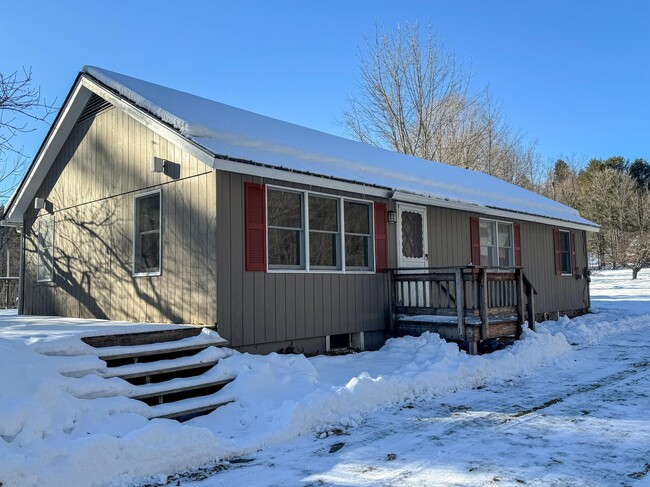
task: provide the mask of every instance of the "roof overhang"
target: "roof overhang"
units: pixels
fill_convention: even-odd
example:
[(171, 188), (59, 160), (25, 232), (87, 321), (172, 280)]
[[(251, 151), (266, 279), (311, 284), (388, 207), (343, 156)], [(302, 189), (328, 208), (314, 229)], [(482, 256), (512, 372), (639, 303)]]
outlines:
[(397, 201), (448, 208), (498, 217), (513, 219), (569, 228), (594, 232), (599, 232), (600, 228), (596, 226), (552, 218), (531, 214), (471, 204), (458, 201), (437, 198), (399, 191), (394, 191), (392, 198)]

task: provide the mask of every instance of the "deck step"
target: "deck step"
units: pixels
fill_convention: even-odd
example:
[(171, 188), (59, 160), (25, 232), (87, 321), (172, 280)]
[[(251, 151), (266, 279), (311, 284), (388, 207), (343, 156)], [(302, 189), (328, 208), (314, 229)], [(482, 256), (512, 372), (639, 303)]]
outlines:
[(187, 352), (203, 349), (209, 346), (221, 347), (229, 345), (227, 341), (206, 333), (199, 333), (201, 334), (178, 340), (129, 346), (116, 346), (95, 348), (94, 351), (101, 360), (114, 360), (143, 357), (147, 356)]
[(223, 386), (233, 381), (235, 377), (230, 377), (222, 379), (216, 379), (207, 372), (206, 373), (195, 377), (173, 379), (165, 382), (145, 384), (138, 386), (128, 397), (140, 400), (192, 391), (210, 387)]
[(173, 359), (150, 362), (137, 363), (107, 368), (101, 375), (106, 378), (113, 377), (119, 377), (123, 379), (128, 379), (166, 374), (194, 369), (210, 367), (216, 365), (220, 359), (227, 357), (226, 353), (214, 347), (209, 347), (194, 355)]
[(168, 330), (162, 330), (141, 332), (91, 336), (81, 337), (82, 341), (91, 346), (97, 348), (101, 348), (119, 346), (132, 346), (180, 340), (186, 338), (199, 335), (202, 331), (202, 327), (185, 326), (181, 327), (173, 327)]
[(154, 405), (150, 407), (151, 413), (148, 419), (161, 418), (177, 419), (181, 421), (200, 414), (208, 413), (220, 407), (233, 402), (233, 399), (229, 398), (218, 392), (210, 395), (192, 398), (165, 404)]

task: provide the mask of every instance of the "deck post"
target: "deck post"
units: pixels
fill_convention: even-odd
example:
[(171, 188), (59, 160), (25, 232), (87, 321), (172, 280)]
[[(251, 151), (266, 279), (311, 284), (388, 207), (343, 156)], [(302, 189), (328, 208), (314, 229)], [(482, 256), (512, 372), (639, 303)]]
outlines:
[(528, 326), (530, 330), (535, 331), (536, 326), (535, 323), (535, 316), (534, 295), (534, 291), (531, 283), (526, 280), (525, 287), (526, 291), (527, 305), (527, 316)]
[(394, 275), (394, 270), (389, 270), (387, 274), (388, 278), (389, 307), (389, 334), (394, 337), (395, 331), (395, 319), (396, 299)]
[(516, 306), (517, 318), (517, 325), (516, 338), (518, 339), (521, 335), (522, 331), (522, 327), (524, 320), (524, 297), (523, 274), (521, 268), (515, 269), (516, 287), (516, 298), (517, 302)]
[(489, 304), (488, 299), (487, 272), (485, 268), (480, 268), (478, 275), (478, 300), (479, 314), (481, 321), (481, 337), (486, 340), (489, 336), (489, 317), (488, 308)]
[(455, 292), (458, 329), (459, 337), (464, 339), (466, 338), (465, 329), (465, 304), (463, 270), (459, 268), (455, 270), (455, 282), (456, 292)]

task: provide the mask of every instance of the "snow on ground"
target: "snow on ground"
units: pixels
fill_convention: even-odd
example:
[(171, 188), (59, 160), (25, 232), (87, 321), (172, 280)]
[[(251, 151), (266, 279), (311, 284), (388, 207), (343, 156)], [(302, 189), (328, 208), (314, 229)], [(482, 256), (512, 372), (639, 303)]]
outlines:
[[(650, 485), (650, 426), (648, 422), (650, 366), (650, 271), (643, 270), (637, 282), (630, 281), (631, 270), (596, 273), (592, 287), (595, 315), (538, 324), (538, 333), (527, 332), (513, 347), (480, 357), (469, 356), (432, 334), (389, 341), (382, 350), (338, 357), (236, 354), (219, 362), (220, 373), (237, 372), (239, 378), (221, 391), (235, 402), (182, 425), (170, 420), (145, 421), (140, 402), (103, 396), (126, 386), (120, 379), (74, 378), (58, 374), (79, 358), (43, 356), (35, 351), (42, 347), (50, 350), (58, 340), (48, 333), (39, 333), (35, 318), (30, 333), (17, 333), (15, 321), (29, 318), (0, 316), (0, 481), (5, 486), (56, 485), (130, 485), (150, 482), (193, 485), (192, 480), (211, 475), (199, 485), (515, 485)], [(69, 346), (83, 350), (74, 334), (59, 330)], [(85, 368), (102, 366), (86, 355)]]

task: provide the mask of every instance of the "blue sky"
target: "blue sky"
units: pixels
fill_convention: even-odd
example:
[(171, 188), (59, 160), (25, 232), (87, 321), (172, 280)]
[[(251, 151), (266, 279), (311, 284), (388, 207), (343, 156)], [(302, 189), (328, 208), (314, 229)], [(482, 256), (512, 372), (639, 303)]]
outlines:
[[(473, 67), (476, 86), (488, 85), (512, 125), (537, 142), (544, 161), (551, 161), (562, 155), (574, 154), (580, 159), (618, 155), (650, 159), (649, 115), (650, 111), (650, 35), (647, 26), (650, 15), (650, 1), (467, 1), (254, 1), (110, 1), (28, 1), (3, 4), (3, 24), (0, 30), (0, 71), (6, 73), (29, 66), (46, 99), (62, 102), (82, 65), (91, 64), (186, 91), (253, 111), (339, 135), (345, 132), (338, 124), (348, 97), (356, 92), (359, 74), (357, 54), (366, 37), (373, 37), (377, 23), (391, 30), (396, 24), (417, 21), (423, 26), (430, 24), (436, 34), (464, 65)], [(27, 154), (34, 155), (48, 128), (42, 126), (19, 141)]]

